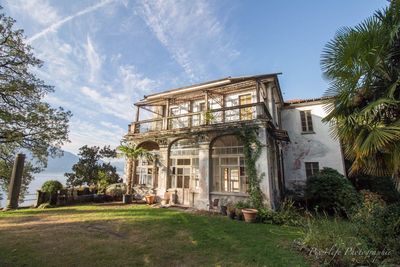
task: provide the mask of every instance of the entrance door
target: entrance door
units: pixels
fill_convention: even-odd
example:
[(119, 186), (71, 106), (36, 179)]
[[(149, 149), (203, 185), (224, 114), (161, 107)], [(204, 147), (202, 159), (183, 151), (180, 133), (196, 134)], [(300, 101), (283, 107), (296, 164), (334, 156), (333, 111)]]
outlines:
[(177, 185), (179, 202), (184, 205), (189, 205), (190, 203), (189, 194), (190, 180), (190, 176), (191, 168), (189, 167), (177, 167), (176, 172), (177, 170)]

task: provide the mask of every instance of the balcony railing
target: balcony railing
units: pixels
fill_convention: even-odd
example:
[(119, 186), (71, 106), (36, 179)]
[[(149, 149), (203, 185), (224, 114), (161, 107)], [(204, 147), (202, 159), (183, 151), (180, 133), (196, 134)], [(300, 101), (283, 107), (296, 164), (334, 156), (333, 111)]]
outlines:
[(244, 105), (229, 107), (225, 107), (218, 109), (209, 110), (207, 113), (203, 112), (193, 112), (184, 114), (145, 120), (135, 122), (130, 125), (130, 132), (137, 134), (151, 132), (158, 132), (164, 130), (170, 130), (200, 127), (206, 125), (220, 124), (239, 121), (247, 121), (259, 118), (270, 118), (268, 111), (263, 103), (253, 103)]

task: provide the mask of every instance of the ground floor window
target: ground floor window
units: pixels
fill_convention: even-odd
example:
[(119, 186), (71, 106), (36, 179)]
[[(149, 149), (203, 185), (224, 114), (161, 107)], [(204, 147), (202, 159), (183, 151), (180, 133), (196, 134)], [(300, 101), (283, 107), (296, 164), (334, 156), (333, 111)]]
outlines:
[(319, 162), (305, 162), (306, 176), (308, 178), (316, 174), (319, 170)]
[(218, 138), (214, 143), (212, 147), (212, 160), (211, 164), (212, 168), (212, 191), (217, 192), (247, 193), (248, 184), (244, 164), (243, 146), (239, 139), (236, 136), (231, 135)]
[(198, 144), (194, 140), (188, 139), (179, 140), (172, 145), (170, 151), (170, 157), (169, 161), (170, 171), (167, 183), (167, 188), (195, 189), (199, 188), (199, 167), (198, 148)]
[(137, 167), (136, 172), (138, 184), (141, 185), (152, 187), (153, 185), (153, 173), (155, 168), (153, 160), (144, 157), (140, 158), (139, 158)]

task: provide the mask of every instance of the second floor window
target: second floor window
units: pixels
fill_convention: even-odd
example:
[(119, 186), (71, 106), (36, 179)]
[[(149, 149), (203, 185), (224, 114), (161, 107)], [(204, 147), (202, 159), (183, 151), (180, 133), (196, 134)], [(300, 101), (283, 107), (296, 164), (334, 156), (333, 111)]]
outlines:
[[(244, 108), (241, 108), (240, 111), (240, 120), (249, 120), (253, 119), (253, 112), (252, 107), (248, 107)], [(253, 103), (252, 102), (252, 98), (251, 94), (245, 94), (247, 95), (243, 95), (239, 96), (239, 105), (244, 105)]]
[(302, 129), (303, 132), (313, 132), (313, 126), (311, 112), (310, 110), (306, 110), (304, 111), (300, 111), (300, 113)]

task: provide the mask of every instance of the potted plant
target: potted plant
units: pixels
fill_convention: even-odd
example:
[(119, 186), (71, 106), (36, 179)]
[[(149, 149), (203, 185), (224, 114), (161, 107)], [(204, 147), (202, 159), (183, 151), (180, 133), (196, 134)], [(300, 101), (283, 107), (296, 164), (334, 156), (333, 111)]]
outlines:
[(249, 222), (250, 223), (255, 222), (258, 212), (258, 210), (256, 209), (248, 208), (244, 208), (246, 209), (242, 209), (242, 211), (244, 218), (245, 222)]
[(146, 203), (150, 205), (154, 203), (155, 197), (155, 195), (149, 194), (145, 196), (146, 202)]
[(242, 209), (247, 208), (250, 206), (249, 203), (248, 203), (244, 201), (239, 201), (235, 204), (236, 214), (238, 220), (243, 220), (243, 216)]
[(225, 216), (227, 215), (227, 203), (226, 199), (221, 199), (220, 209), (220, 213)]
[(227, 214), (230, 219), (234, 219), (235, 217), (235, 205), (234, 207), (233, 203), (228, 203), (227, 206)]

